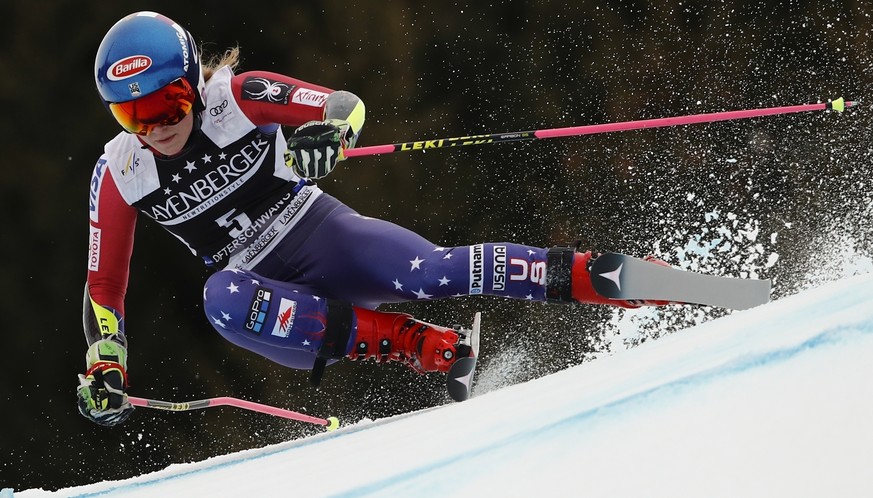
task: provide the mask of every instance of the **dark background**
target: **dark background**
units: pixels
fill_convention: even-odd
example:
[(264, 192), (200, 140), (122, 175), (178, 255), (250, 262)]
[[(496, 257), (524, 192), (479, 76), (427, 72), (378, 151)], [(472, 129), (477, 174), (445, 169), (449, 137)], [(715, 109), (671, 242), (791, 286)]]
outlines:
[[(359, 95), (368, 105), (368, 120), (360, 145), (608, 122), (867, 97), (871, 89), (870, 5), (860, 1), (754, 1), (398, 2), (350, 1), (217, 4), (213, 2), (82, 2), (4, 3), (0, 58), (3, 158), (0, 176), (3, 270), (0, 290), (4, 341), (0, 388), (0, 487), (51, 489), (137, 475), (163, 467), (316, 433), (319, 429), (225, 407), (180, 415), (139, 409), (123, 427), (103, 429), (78, 416), (75, 403), (76, 374), (83, 370), (85, 345), (80, 319), (87, 250), (87, 197), (91, 171), (104, 143), (119, 131), (93, 88), (93, 58), (102, 36), (115, 21), (134, 10), (157, 10), (186, 26), (210, 53), (240, 44), (244, 69), (272, 70)], [(685, 127), (351, 159), (320, 185), (359, 211), (404, 225), (445, 246), (504, 240), (543, 246), (581, 239), (583, 247), (642, 255), (658, 251), (670, 262), (673, 248), (734, 219), (759, 228), (761, 237), (705, 263), (705, 271), (742, 276), (756, 248), (781, 257), (757, 275), (775, 279), (775, 298), (798, 291), (816, 278), (836, 278), (844, 263), (839, 254), (871, 254), (871, 160), (869, 104), (843, 114), (818, 112)], [(180, 401), (227, 394), (354, 423), (447, 402), (440, 376), (419, 376), (400, 366), (345, 363), (329, 369), (320, 391), (307, 387), (307, 373), (283, 369), (223, 341), (203, 318), (200, 302), (206, 272), (184, 247), (150, 223), (139, 223), (127, 302), (132, 394)], [(598, 349), (612, 311), (591, 307), (555, 307), (485, 298), (388, 306), (440, 324), (468, 323), (476, 309), (485, 313), (483, 366), (521, 365), (506, 382), (520, 382), (587, 360)], [(678, 311), (667, 316), (652, 337), (720, 312), (705, 309), (693, 317)], [(433, 441), (410, 441), (410, 454), (426, 450)]]

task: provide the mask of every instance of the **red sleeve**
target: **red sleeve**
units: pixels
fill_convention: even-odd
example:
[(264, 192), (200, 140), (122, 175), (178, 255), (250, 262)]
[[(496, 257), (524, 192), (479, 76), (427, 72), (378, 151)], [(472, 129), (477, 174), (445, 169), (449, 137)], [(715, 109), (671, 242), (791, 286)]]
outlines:
[(249, 71), (234, 76), (231, 83), (233, 94), (245, 115), (257, 126), (272, 124), (298, 126), (309, 121), (323, 119), (326, 96), (334, 90), (276, 73), (264, 71)]
[(136, 209), (126, 203), (118, 191), (105, 160), (101, 159), (95, 168), (91, 183), (90, 206), (91, 210), (90, 221), (88, 270), (87, 283), (91, 298), (98, 304), (113, 308), (124, 316), (124, 300), (128, 283), (130, 258), (131, 258), (137, 213)]

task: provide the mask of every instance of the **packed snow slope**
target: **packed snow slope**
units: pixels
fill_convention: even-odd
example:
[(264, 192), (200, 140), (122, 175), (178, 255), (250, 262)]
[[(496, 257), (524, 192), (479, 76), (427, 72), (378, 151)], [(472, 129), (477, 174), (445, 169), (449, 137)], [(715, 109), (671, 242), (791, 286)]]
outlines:
[[(837, 281), (751, 310), (736, 313), (540, 379), (480, 395), (468, 401), (380, 421), (365, 421), (314, 437), (169, 468), (132, 479), (60, 490), (60, 496), (406, 496), (443, 498), (447, 496), (772, 497), (873, 496), (873, 273)], [(43, 495), (39, 489), (14, 493), (16, 498)]]

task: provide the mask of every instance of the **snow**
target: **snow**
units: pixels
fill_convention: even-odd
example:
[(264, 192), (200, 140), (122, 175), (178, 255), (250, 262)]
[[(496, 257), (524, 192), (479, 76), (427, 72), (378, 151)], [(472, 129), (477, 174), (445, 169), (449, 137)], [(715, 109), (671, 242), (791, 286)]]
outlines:
[[(533, 381), (479, 394), (468, 401), (377, 421), (362, 421), (330, 433), (169, 468), (123, 481), (97, 483), (50, 493), (35, 489), (14, 493), (14, 497), (61, 496), (457, 496), (768, 497), (873, 496), (873, 398), (869, 384), (873, 371), (873, 274), (863, 274), (822, 285), (759, 307), (716, 319)], [(477, 386), (495, 385), (502, 368), (484, 361)]]

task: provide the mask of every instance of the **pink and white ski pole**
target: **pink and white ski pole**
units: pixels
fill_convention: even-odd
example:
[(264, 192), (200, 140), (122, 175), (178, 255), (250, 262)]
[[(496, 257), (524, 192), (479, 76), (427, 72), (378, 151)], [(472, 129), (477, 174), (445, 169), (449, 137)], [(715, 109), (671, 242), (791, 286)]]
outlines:
[(184, 402), (173, 402), (128, 396), (128, 400), (132, 405), (170, 411), (187, 411), (218, 406), (231, 406), (279, 417), (325, 426), (328, 431), (333, 431), (339, 427), (339, 422), (336, 417), (320, 418), (280, 408), (231, 397), (220, 397)]
[(343, 151), (345, 158), (384, 154), (404, 151), (423, 150), (514, 141), (553, 138), (673, 126), (741, 119), (773, 115), (811, 111), (832, 110), (841, 112), (846, 108), (854, 106), (858, 103), (838, 98), (832, 102), (709, 113), (672, 117), (548, 129), (477, 135), (407, 142), (392, 144), (359, 147)]

